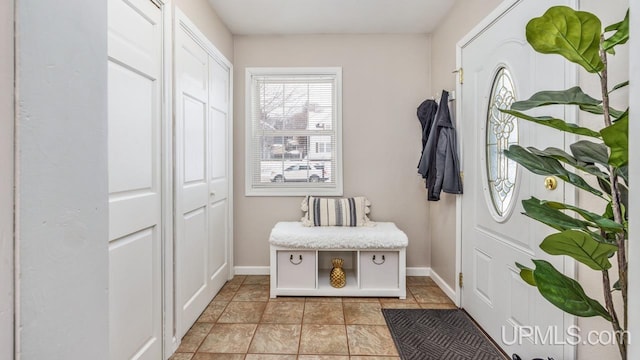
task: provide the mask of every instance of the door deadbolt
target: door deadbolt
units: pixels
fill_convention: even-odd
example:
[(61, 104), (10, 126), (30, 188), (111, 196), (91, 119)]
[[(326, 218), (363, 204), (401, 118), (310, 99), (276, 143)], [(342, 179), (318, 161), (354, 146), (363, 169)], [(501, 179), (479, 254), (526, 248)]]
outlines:
[(551, 176), (547, 177), (546, 177), (544, 181), (545, 188), (549, 190), (555, 190), (557, 187), (557, 180), (555, 177)]

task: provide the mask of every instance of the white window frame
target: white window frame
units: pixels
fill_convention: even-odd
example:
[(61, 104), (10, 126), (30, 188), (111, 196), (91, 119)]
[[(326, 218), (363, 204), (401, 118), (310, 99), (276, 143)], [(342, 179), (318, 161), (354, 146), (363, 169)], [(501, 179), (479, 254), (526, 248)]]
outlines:
[[(251, 67), (246, 69), (245, 78), (245, 196), (304, 196), (309, 195), (342, 196), (343, 192), (342, 134), (342, 67)], [(259, 164), (255, 164), (254, 133), (252, 118), (253, 109), (252, 104), (252, 92), (254, 75), (263, 77), (268, 75), (278, 76), (293, 75), (324, 75), (334, 76), (336, 80), (334, 101), (336, 114), (335, 133), (336, 138), (335, 153), (335, 174), (331, 175), (335, 177), (335, 187), (317, 186), (313, 183), (293, 183), (285, 185), (280, 184), (255, 186), (253, 182), (255, 171), (259, 171)]]

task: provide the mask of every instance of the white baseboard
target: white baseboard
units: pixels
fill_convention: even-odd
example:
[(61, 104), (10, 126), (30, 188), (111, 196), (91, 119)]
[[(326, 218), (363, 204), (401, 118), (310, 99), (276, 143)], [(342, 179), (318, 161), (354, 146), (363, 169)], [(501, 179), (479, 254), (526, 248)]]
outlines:
[[(235, 275), (269, 275), (270, 271), (269, 266), (235, 266), (233, 269)], [(427, 267), (407, 267), (407, 276), (431, 276), (431, 268)]]
[(270, 273), (270, 267), (268, 266), (236, 266), (235, 265), (234, 270), (235, 275), (269, 275)]
[(431, 272), (431, 268), (427, 267), (407, 267), (406, 270), (406, 275), (409, 276), (430, 276)]
[(433, 280), (453, 302), (457, 304), (455, 290), (450, 287), (435, 271), (431, 270), (430, 275)]
[[(434, 281), (451, 300), (455, 302), (455, 291), (434, 271), (429, 267), (407, 267), (406, 272), (407, 276), (430, 276)], [(270, 275), (270, 266), (235, 266), (234, 271), (235, 275)]]
[[(234, 266), (234, 275), (270, 275), (270, 266)], [(432, 270), (428, 267), (407, 267), (407, 276), (430, 276)]]

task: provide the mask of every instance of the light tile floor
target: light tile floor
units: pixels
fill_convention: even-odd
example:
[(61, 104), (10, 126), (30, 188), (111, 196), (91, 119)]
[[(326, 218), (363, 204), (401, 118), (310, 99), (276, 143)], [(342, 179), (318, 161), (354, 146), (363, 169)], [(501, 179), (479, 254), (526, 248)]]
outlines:
[(170, 360), (385, 360), (400, 359), (382, 314), (381, 308), (427, 308), (452, 309), (456, 307), (430, 277), (407, 277), (407, 299), (389, 298), (287, 297), (269, 298), (269, 276), (236, 276), (224, 286), (184, 337), (180, 346)]

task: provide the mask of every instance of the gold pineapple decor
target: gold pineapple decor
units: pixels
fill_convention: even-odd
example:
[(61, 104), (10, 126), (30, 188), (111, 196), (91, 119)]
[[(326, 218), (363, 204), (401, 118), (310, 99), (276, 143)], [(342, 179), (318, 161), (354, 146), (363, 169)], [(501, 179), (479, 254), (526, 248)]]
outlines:
[(331, 286), (337, 288), (343, 288), (346, 284), (346, 275), (343, 269), (344, 260), (340, 258), (333, 258), (332, 261), (333, 267), (330, 273), (330, 282)]

